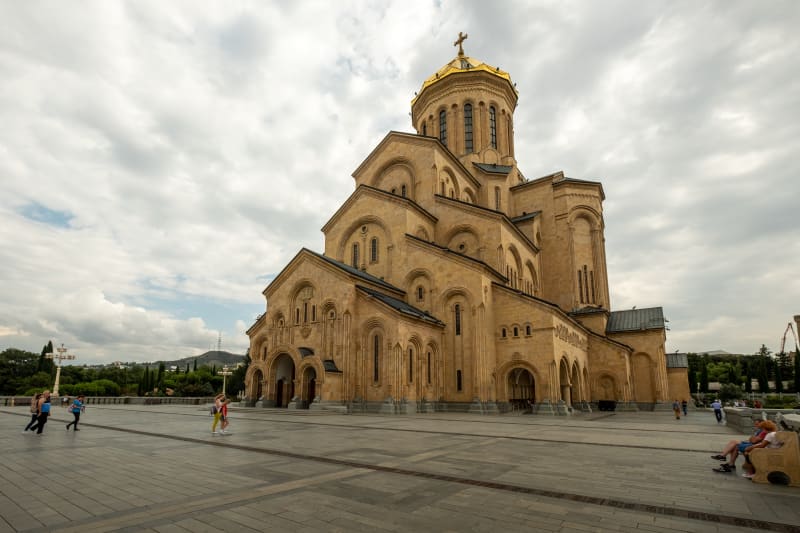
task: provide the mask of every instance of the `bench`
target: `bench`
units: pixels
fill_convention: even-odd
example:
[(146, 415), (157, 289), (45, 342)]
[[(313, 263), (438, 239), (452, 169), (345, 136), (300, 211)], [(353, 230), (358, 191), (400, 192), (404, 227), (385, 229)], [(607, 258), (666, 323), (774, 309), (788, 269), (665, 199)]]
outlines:
[(780, 431), (776, 433), (778, 441), (782, 443), (779, 448), (758, 448), (749, 452), (750, 461), (755, 469), (755, 474), (751, 480), (758, 483), (776, 482), (781, 483), (787, 481), (790, 486), (800, 487), (800, 446), (798, 442), (798, 433), (791, 431)]

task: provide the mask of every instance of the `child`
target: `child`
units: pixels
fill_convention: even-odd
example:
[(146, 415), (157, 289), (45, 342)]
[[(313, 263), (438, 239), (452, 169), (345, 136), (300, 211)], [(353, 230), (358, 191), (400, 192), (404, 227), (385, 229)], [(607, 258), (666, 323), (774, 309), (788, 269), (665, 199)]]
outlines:
[(221, 417), (222, 398), (224, 397), (221, 393), (214, 398), (214, 404), (212, 408), (213, 419), (212, 428), (212, 435), (218, 435), (216, 428), (220, 421)]
[(229, 425), (228, 406), (231, 402), (231, 398), (225, 398), (222, 404), (221, 409), (221, 434), (226, 435), (231, 433), (226, 432)]

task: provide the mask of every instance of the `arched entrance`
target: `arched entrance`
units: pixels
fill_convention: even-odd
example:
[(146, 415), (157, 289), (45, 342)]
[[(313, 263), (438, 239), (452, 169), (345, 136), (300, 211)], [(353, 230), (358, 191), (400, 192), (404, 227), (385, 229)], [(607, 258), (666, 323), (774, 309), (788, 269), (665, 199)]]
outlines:
[(508, 401), (512, 409), (517, 410), (525, 410), (531, 407), (535, 401), (535, 382), (534, 377), (529, 370), (522, 368), (514, 368), (509, 372), (507, 385), (508, 397)]
[(253, 373), (250, 382), (248, 386), (247, 396), (254, 401), (262, 400), (263, 395), (264, 375), (260, 369), (256, 369)]
[(303, 371), (302, 384), (302, 392), (301, 394), (302, 404), (304, 408), (309, 408), (316, 396), (316, 372), (314, 367), (309, 366)]
[(287, 354), (281, 354), (273, 361), (273, 370), (272, 374), (275, 380), (274, 395), (274, 403), (275, 407), (287, 407), (294, 395), (295, 364), (292, 358)]

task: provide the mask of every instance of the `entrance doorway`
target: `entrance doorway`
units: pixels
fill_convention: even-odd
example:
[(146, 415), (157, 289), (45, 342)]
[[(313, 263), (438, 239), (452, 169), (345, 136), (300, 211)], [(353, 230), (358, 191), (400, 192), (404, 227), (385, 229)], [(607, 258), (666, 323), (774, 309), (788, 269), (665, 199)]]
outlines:
[(287, 407), (294, 396), (295, 367), (293, 359), (289, 355), (284, 353), (278, 356), (273, 363), (273, 369), (270, 373), (275, 380), (274, 393), (274, 407)]
[(508, 401), (511, 406), (512, 410), (527, 410), (532, 408), (535, 401), (535, 382), (533, 374), (528, 370), (524, 368), (515, 368), (510, 371), (508, 378), (507, 388), (508, 392)]
[(302, 399), (302, 404), (304, 408), (309, 408), (316, 396), (316, 370), (312, 367), (307, 367), (303, 372), (303, 382), (302, 386), (303, 390)]

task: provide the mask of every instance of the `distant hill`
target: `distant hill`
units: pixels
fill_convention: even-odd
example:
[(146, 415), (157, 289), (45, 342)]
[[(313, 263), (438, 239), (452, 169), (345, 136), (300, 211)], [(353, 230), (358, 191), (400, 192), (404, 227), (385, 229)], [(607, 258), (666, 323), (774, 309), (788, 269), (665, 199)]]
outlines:
[(177, 366), (184, 371), (188, 363), (190, 371), (194, 368), (194, 362), (196, 359), (198, 368), (204, 365), (211, 367), (215, 366), (219, 368), (226, 365), (230, 367), (234, 367), (239, 363), (244, 362), (245, 356), (224, 351), (218, 351), (209, 351), (197, 356), (191, 356), (176, 360), (170, 361), (164, 361), (166, 367)]

